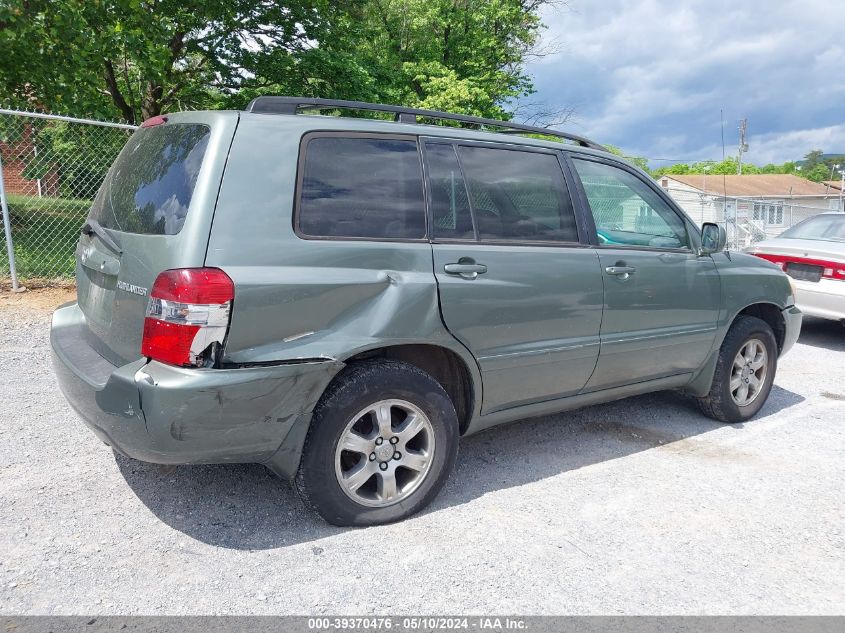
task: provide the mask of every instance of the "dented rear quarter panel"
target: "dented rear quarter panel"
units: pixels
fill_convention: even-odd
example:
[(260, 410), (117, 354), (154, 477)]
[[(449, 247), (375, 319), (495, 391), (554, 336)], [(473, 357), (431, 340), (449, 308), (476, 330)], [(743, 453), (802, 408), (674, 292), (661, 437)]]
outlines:
[[(223, 268), (236, 284), (231, 323), (225, 346), (224, 363), (237, 365), (310, 359), (342, 362), (367, 350), (405, 344), (424, 344), (444, 347), (460, 355), (470, 372), (476, 392), (476, 415), (479, 406), (481, 383), (475, 359), (445, 328), (441, 320), (436, 281), (433, 272), (432, 249), (427, 240), (394, 242), (369, 240), (305, 239), (295, 234), (292, 219), (301, 136), (316, 129), (384, 130), (383, 123), (362, 121), (351, 124), (322, 118), (318, 127), (311, 116), (281, 117), (243, 114), (229, 157), (209, 239), (205, 265)], [(260, 166), (261, 178), (255, 175)]]

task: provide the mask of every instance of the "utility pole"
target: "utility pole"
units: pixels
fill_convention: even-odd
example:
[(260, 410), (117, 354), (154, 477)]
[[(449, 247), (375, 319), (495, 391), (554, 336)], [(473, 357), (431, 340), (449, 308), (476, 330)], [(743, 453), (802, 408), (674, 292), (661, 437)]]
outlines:
[(740, 139), (738, 161), (738, 175), (742, 175), (742, 155), (748, 151), (749, 147), (746, 142), (747, 127), (748, 119), (741, 119), (739, 127)]
[(834, 173), (840, 168), (840, 164), (832, 164), (831, 167), (830, 177), (829, 180), (830, 182), (826, 184), (826, 195), (830, 194), (830, 186), (833, 181)]
[(701, 222), (703, 223), (705, 220), (705, 200), (707, 196), (707, 174), (711, 167), (711, 165), (703, 165), (703, 185), (701, 197)]
[(839, 204), (841, 212), (845, 212), (845, 204), (843, 204), (843, 194), (845, 194), (845, 169), (840, 171), (841, 179), (839, 197)]

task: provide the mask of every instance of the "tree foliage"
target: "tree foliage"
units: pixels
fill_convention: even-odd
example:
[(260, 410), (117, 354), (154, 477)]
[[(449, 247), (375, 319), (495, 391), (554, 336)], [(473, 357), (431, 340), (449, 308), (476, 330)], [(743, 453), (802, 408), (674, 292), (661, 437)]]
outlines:
[[(729, 157), (721, 161), (703, 161), (692, 163), (680, 163), (655, 169), (652, 173), (656, 178), (665, 175), (705, 174), (712, 175), (735, 175), (738, 171), (738, 160), (734, 157)], [(762, 167), (743, 162), (742, 171), (743, 175), (761, 174), (796, 173), (797, 167), (794, 162), (787, 162), (780, 165), (768, 164)]]
[(626, 159), (638, 167), (647, 172), (649, 171), (648, 159), (643, 157), (629, 156), (621, 149), (612, 145), (605, 145), (606, 148), (612, 153)]
[(100, 118), (121, 118), (131, 123), (174, 109), (239, 107), (258, 94), (287, 94), (368, 100), (499, 117), (509, 117), (508, 101), (533, 92), (523, 63), (535, 50), (542, 27), (538, 11), (556, 0), (301, 0), (279, 3), (272, 0), (2, 0), (0, 12), (0, 99), (10, 104)]
[(827, 180), (838, 180), (840, 177), (840, 170), (845, 169), (845, 155), (827, 155), (821, 150), (812, 150), (806, 155), (800, 165), (803, 176), (816, 182), (821, 182)]
[[(759, 166), (749, 163), (743, 163), (742, 168), (743, 175), (763, 174), (794, 174), (816, 182), (821, 182), (826, 180), (837, 179), (838, 175), (837, 165), (845, 169), (845, 156), (835, 156), (825, 155), (822, 150), (812, 150), (799, 162), (788, 161), (780, 165), (770, 164)], [(653, 176), (696, 174), (730, 175), (738, 173), (738, 162), (736, 158), (730, 157), (722, 161), (704, 161), (690, 164), (682, 163), (661, 167), (652, 171)]]

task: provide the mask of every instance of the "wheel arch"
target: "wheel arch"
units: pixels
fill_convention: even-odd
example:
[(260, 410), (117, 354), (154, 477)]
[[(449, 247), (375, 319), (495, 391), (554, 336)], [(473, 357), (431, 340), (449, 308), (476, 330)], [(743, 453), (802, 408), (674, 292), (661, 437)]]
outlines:
[(772, 329), (778, 346), (779, 353), (783, 350), (786, 334), (786, 322), (781, 308), (775, 304), (767, 302), (759, 302), (748, 305), (738, 312), (731, 321), (725, 332), (726, 333), (741, 316), (752, 316), (760, 319), (767, 323)]
[(786, 336), (786, 324), (781, 307), (774, 303), (763, 301), (758, 301), (749, 304), (736, 312), (731, 319), (721, 326), (720, 334), (714, 343), (714, 347), (703, 367), (684, 389), (685, 392), (697, 397), (702, 397), (709, 393), (714, 377), (717, 362), (721, 347), (730, 329), (741, 316), (751, 316), (761, 319), (772, 328), (778, 348), (779, 355), (783, 349)]
[(454, 404), (458, 418), (460, 433), (464, 434), (475, 414), (480, 401), (480, 381), (475, 374), (466, 360), (454, 350), (435, 344), (413, 343), (393, 345), (364, 350), (342, 360), (347, 365), (366, 360), (382, 358), (401, 361), (413, 365), (429, 374), (441, 384)]

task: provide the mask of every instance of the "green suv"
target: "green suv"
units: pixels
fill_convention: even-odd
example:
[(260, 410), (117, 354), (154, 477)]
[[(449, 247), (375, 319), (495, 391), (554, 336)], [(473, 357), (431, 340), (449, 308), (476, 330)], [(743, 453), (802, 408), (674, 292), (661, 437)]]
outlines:
[[(697, 399), (706, 414), (724, 422), (740, 422), (757, 414), (770, 392), (778, 358), (794, 344), (802, 322), (788, 277), (775, 265), (750, 255), (724, 251), (725, 232), (713, 223), (699, 230), (647, 175), (585, 138), (507, 122), (373, 104), (285, 97), (259, 97), (243, 112), (186, 112), (150, 119), (132, 136), (106, 177), (81, 233), (76, 252), (78, 300), (55, 311), (51, 332), (55, 371), (66, 398), (93, 432), (117, 452), (144, 461), (171, 464), (258, 462), (294, 482), (304, 500), (334, 525), (369, 525), (399, 520), (424, 508), (441, 489), (455, 462), (460, 437), (503, 423), (659, 390), (681, 389)], [(368, 117), (320, 116), (355, 111)]]

